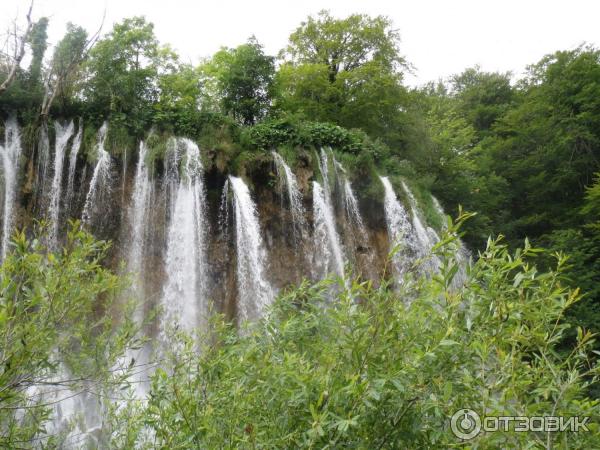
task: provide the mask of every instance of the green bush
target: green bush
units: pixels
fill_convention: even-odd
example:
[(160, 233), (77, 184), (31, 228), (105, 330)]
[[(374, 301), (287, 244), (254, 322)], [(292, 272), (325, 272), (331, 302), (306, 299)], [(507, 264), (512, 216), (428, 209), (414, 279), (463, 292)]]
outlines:
[[(453, 224), (436, 249), (445, 261), (440, 274), (430, 278), (407, 277), (399, 289), (393, 290), (385, 280), (377, 288), (370, 282), (328, 280), (312, 286), (306, 282), (280, 296), (267, 318), (239, 333), (231, 326), (217, 319), (201, 343), (181, 336), (181, 345), (168, 356), (166, 365), (155, 373), (147, 405), (136, 404), (113, 415), (113, 448), (195, 448), (451, 448), (465, 445), (450, 431), (450, 417), (461, 408), (470, 408), (485, 416), (590, 416), (589, 432), (569, 433), (501, 432), (481, 434), (467, 444), (472, 448), (599, 448), (600, 440), (598, 425), (599, 400), (587, 398), (585, 392), (598, 378), (598, 367), (588, 354), (594, 336), (579, 328), (576, 343), (567, 356), (555, 351), (569, 325), (562, 321), (565, 312), (580, 296), (562, 285), (563, 256), (558, 256), (556, 270), (541, 274), (532, 263), (541, 250), (526, 246), (511, 254), (500, 239), (490, 242), (459, 288), (450, 288), (458, 268), (451, 255), (457, 243)], [(331, 283), (338, 284), (336, 297), (331, 299)]]
[[(36, 388), (42, 388), (47, 392), (82, 392), (92, 384), (100, 396), (108, 384), (120, 384), (112, 368), (136, 332), (130, 319), (133, 305), (121, 305), (122, 323), (117, 328), (111, 316), (118, 295), (123, 286), (123, 280), (101, 265), (108, 249), (108, 243), (94, 240), (91, 235), (79, 229), (79, 223), (74, 223), (70, 231), (64, 249), (52, 254), (42, 244), (43, 234), (29, 241), (23, 232), (16, 233), (13, 242), (13, 250), (0, 267), (0, 380), (0, 448), (25, 448), (36, 447), (49, 419), (49, 412), (52, 402), (36, 393)], [(60, 367), (65, 367), (69, 373), (61, 372)]]

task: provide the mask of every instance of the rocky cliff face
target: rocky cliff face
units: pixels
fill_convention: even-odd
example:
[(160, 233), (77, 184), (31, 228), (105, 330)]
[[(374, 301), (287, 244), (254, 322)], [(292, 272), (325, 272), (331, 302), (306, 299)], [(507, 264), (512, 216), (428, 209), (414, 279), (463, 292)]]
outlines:
[[(200, 148), (190, 141), (167, 139), (165, 152), (160, 156), (143, 154), (148, 167), (145, 178), (140, 178), (140, 149), (128, 149), (110, 157), (104, 178), (96, 177), (103, 138), (99, 134), (93, 147), (83, 154), (78, 148), (77, 131), (80, 123), (66, 135), (68, 127), (56, 126), (49, 136), (42, 130), (36, 145), (22, 145), (15, 194), (14, 227), (31, 226), (36, 219), (48, 219), (52, 195), (58, 178), (62, 192), (57, 216), (58, 244), (64, 238), (68, 220), (87, 216), (85, 225), (96, 237), (113, 241), (109, 264), (117, 270), (139, 272), (133, 276), (136, 294), (143, 299), (145, 312), (157, 306), (170, 308), (169, 302), (179, 302), (177, 296), (165, 301), (165, 289), (168, 279), (183, 292), (192, 292), (191, 302), (197, 301), (234, 319), (249, 308), (260, 308), (256, 305), (242, 305), (240, 300), (262, 295), (269, 303), (277, 292), (306, 278), (315, 280), (330, 272), (343, 275), (334, 263), (337, 254), (356, 276), (378, 280), (384, 273), (390, 242), (383, 201), (363, 194), (365, 190), (353, 190), (353, 178), (329, 150), (298, 149), (293, 166), (289, 167), (282, 161), (264, 153), (232, 175), (217, 150)], [(200, 168), (190, 204), (178, 206), (177, 196), (185, 193), (190, 180), (192, 151), (198, 151)], [(182, 231), (176, 239), (192, 239), (179, 243), (184, 250), (168, 267), (169, 247), (175, 245), (171, 228)], [(247, 199), (237, 198), (228, 175), (239, 176), (251, 195)], [(61, 173), (56, 174), (57, 145), (61, 140), (66, 142)], [(323, 192), (323, 202), (316, 216), (314, 208), (315, 180)], [(258, 231), (244, 228), (252, 228), (252, 210), (258, 221)], [(143, 204), (136, 204), (135, 198), (141, 191), (145, 195)], [(190, 267), (186, 251), (195, 252)], [(202, 227), (195, 234), (184, 227)], [(137, 265), (130, 264), (137, 247)], [(184, 283), (194, 283), (194, 290), (188, 291)], [(174, 311), (186, 311), (185, 305), (179, 305)], [(358, 187), (367, 181), (359, 179), (354, 181)], [(190, 270), (197, 271), (193, 279), (188, 277)], [(257, 273), (252, 266), (261, 266)], [(155, 331), (161, 328), (158, 320)]]

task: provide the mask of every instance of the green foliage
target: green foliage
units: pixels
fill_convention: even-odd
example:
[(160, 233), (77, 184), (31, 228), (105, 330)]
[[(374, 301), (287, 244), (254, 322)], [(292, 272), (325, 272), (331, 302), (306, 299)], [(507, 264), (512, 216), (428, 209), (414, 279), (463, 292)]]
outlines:
[(487, 235), (503, 232), (512, 244), (527, 236), (555, 250), (570, 253), (569, 285), (583, 287), (587, 293), (585, 300), (572, 310), (573, 320), (597, 332), (600, 298), (598, 272), (598, 198), (593, 181), (594, 173), (600, 169), (600, 120), (598, 102), (600, 91), (600, 51), (591, 47), (582, 47), (575, 50), (548, 55), (530, 68), (526, 78), (512, 87), (507, 74), (483, 73), (475, 69), (469, 69), (451, 80), (450, 88), (428, 86), (420, 100), (431, 134), (430, 148), (434, 157), (428, 167), (420, 164), (420, 172), (432, 172), (436, 178), (430, 187), (450, 210), (460, 204), (480, 214), (467, 227), (466, 241), (475, 249)]
[(157, 89), (159, 74), (172, 68), (174, 55), (166, 48), (161, 48), (154, 34), (153, 24), (147, 22), (141, 17), (133, 17), (115, 25), (110, 33), (97, 43), (90, 53), (86, 66), (89, 77), (83, 91), (91, 116), (100, 117), (111, 116), (111, 120), (128, 126), (135, 135), (140, 135), (152, 120), (152, 104), (157, 101), (159, 93)]
[[(335, 299), (329, 299), (332, 281), (302, 285), (281, 295), (267, 319), (239, 333), (230, 326), (216, 319), (197, 352), (193, 338), (182, 338), (182, 345), (167, 357), (168, 365), (154, 374), (148, 404), (113, 414), (113, 447), (118, 448), (359, 448), (447, 448), (464, 445), (450, 432), (449, 419), (459, 409), (470, 408), (489, 416), (557, 415), (598, 417), (600, 403), (585, 396), (585, 390), (598, 380), (598, 367), (588, 356), (594, 337), (580, 329), (570, 355), (557, 354), (556, 347), (570, 326), (561, 321), (566, 310), (578, 300), (578, 292), (565, 289), (560, 280), (565, 258), (558, 257), (556, 271), (539, 272), (532, 263), (541, 251), (528, 245), (512, 254), (500, 240), (490, 241), (460, 290), (449, 289), (456, 272), (456, 263), (450, 256), (456, 242), (456, 227), (450, 223), (450, 233), (445, 235), (437, 249), (445, 261), (439, 277), (407, 280), (398, 291), (391, 290), (385, 281), (377, 288), (369, 282), (337, 283)], [(596, 448), (599, 444), (598, 423), (592, 423), (588, 432), (558, 434), (505, 432), (480, 434), (472, 443), (472, 448)]]
[(250, 38), (246, 44), (241, 45), (234, 49), (225, 48), (216, 53), (208, 64), (213, 66), (212, 71), (216, 79), (222, 108), (225, 114), (231, 114), (237, 122), (247, 125), (252, 125), (265, 116), (269, 107), (271, 86), (274, 73), (274, 58), (264, 54), (262, 47), (254, 38)]
[(403, 117), (401, 111), (406, 102), (406, 91), (402, 85), (401, 69), (407, 67), (398, 50), (399, 35), (387, 18), (381, 16), (373, 18), (363, 15), (352, 15), (344, 19), (334, 19), (327, 11), (323, 11), (315, 18), (310, 16), (289, 38), (290, 43), (281, 56), (288, 58), (278, 71), (275, 82), (275, 109), (300, 115), (309, 120), (334, 123), (349, 128), (359, 128), (370, 135), (378, 137), (391, 144), (398, 144), (398, 133)]
[(371, 61), (386, 67), (389, 71), (405, 66), (405, 62), (398, 52), (399, 32), (392, 28), (392, 22), (387, 17), (379, 16), (374, 18), (359, 14), (353, 14), (344, 19), (335, 19), (328, 11), (322, 10), (316, 18), (311, 16), (304, 22), (290, 35), (288, 47), (282, 52), (282, 56), (287, 56), (290, 60), (300, 64), (322, 64), (327, 67), (329, 80), (332, 84), (340, 72), (348, 72), (362, 67)]
[(48, 45), (47, 40), (47, 36), (48, 18), (42, 16), (32, 27), (30, 34), (28, 35), (28, 39), (32, 52), (32, 57), (29, 68), (29, 88), (39, 88), (42, 86), (41, 72), (44, 55)]
[(68, 114), (70, 108), (74, 102), (73, 98), (80, 88), (81, 80), (81, 73), (80, 64), (84, 57), (88, 35), (85, 29), (69, 22), (64, 36), (55, 46), (51, 63), (50, 76), (50, 82), (55, 82), (56, 96), (62, 114)]
[[(38, 395), (34, 389), (42, 389), (51, 394), (68, 389), (78, 393), (86, 389), (85, 383), (95, 383), (95, 387), (100, 392), (103, 385), (113, 379), (111, 368), (134, 334), (133, 326), (129, 319), (130, 309), (124, 308), (122, 328), (116, 329), (109, 313), (117, 294), (123, 286), (123, 281), (101, 265), (109, 246), (104, 242), (95, 241), (91, 235), (79, 230), (79, 223), (73, 223), (65, 246), (60, 252), (52, 253), (43, 248), (41, 235), (29, 241), (23, 232), (16, 233), (13, 242), (13, 249), (0, 268), (0, 386), (0, 446), (4, 448), (24, 448), (33, 444), (35, 438), (44, 431), (48, 417), (49, 399)], [(67, 373), (60, 371), (61, 365), (67, 369)]]
[(328, 123), (311, 122), (300, 120), (292, 116), (288, 117), (264, 121), (251, 128), (247, 129), (242, 139), (243, 144), (251, 148), (266, 151), (284, 145), (318, 148), (328, 146), (336, 149), (342, 152), (357, 155), (364, 152), (371, 154), (374, 158), (380, 159), (390, 151), (385, 146), (378, 142), (374, 142), (363, 132), (359, 130), (348, 130), (336, 125)]

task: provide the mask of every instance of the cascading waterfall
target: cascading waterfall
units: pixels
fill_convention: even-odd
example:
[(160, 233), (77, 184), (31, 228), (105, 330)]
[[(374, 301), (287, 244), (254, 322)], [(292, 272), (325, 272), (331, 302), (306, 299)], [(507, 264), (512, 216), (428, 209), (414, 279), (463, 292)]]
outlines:
[(131, 202), (129, 209), (129, 221), (130, 227), (129, 244), (129, 253), (127, 256), (127, 270), (135, 276), (133, 284), (134, 291), (138, 294), (143, 295), (142, 282), (142, 275), (144, 267), (144, 253), (149, 220), (148, 215), (150, 205), (149, 203), (152, 196), (152, 181), (150, 177), (150, 172), (146, 160), (148, 152), (148, 148), (143, 141), (140, 144), (139, 158), (136, 171)]
[(367, 233), (358, 205), (358, 202), (353, 191), (350, 183), (348, 179), (344, 178), (343, 184), (344, 192), (344, 203), (346, 215), (348, 219), (358, 231), (362, 239), (366, 239)]
[(318, 162), (319, 169), (322, 176), (323, 182), (322, 188), (326, 199), (331, 204), (332, 199), (331, 198), (331, 189), (329, 179), (329, 160), (328, 155), (325, 149), (321, 148), (320, 154), (320, 158)]
[(67, 184), (67, 189), (65, 201), (65, 207), (69, 209), (70, 214), (74, 197), (74, 187), (75, 171), (77, 163), (77, 157), (81, 147), (83, 136), (83, 123), (80, 119), (77, 133), (71, 145), (71, 149), (69, 155), (69, 160)]
[[(332, 157), (334, 182), (339, 193), (341, 206), (343, 207), (346, 218), (351, 226), (355, 228), (358, 232), (362, 240), (367, 240), (366, 228), (358, 206), (358, 202), (346, 173), (346, 170), (341, 163), (337, 161), (330, 149), (329, 151)], [(323, 177), (324, 184), (323, 189), (330, 204), (333, 205), (333, 201), (329, 184), (329, 159), (326, 151), (321, 148), (321, 157), (319, 167)]]
[(51, 195), (48, 214), (50, 222), (49, 241), (51, 248), (55, 248), (58, 240), (60, 206), (60, 202), (62, 191), (62, 176), (65, 150), (68, 143), (74, 132), (74, 125), (72, 120), (66, 126), (62, 126), (57, 120), (55, 123), (55, 142), (54, 171), (51, 190)]
[(286, 188), (287, 197), (289, 204), (294, 230), (294, 240), (297, 247), (298, 241), (302, 239), (306, 227), (305, 210), (302, 201), (302, 195), (298, 187), (298, 183), (296, 177), (291, 169), (277, 152), (272, 152), (278, 176), (281, 182)]
[[(206, 243), (206, 206), (202, 174), (203, 170), (198, 146), (188, 139), (177, 138), (169, 140), (167, 159), (167, 175), (174, 177), (178, 174), (177, 168), (180, 168), (178, 187), (171, 197), (170, 222), (168, 230), (166, 268), (167, 280), (165, 284), (162, 299), (164, 314), (162, 325), (164, 334), (170, 324), (174, 324), (186, 331), (192, 331), (202, 324), (208, 312), (207, 296)], [(167, 180), (167, 186), (174, 184), (174, 180)]]
[[(327, 151), (321, 147), (320, 158), (318, 162), (323, 181), (323, 186), (314, 180), (313, 185), (313, 199), (314, 233), (313, 243), (314, 247), (314, 275), (318, 278), (323, 278), (332, 272), (342, 277), (344, 276), (344, 253), (342, 249), (340, 237), (336, 229), (335, 215), (332, 198), (329, 174), (329, 159)], [(337, 181), (338, 164), (332, 154), (334, 169), (334, 179)]]
[(36, 195), (37, 207), (39, 211), (44, 210), (42, 208), (46, 199), (45, 197), (47, 185), (47, 175), (48, 163), (50, 156), (50, 144), (48, 132), (48, 126), (46, 121), (43, 121), (39, 131), (39, 136), (37, 152), (37, 165), (36, 188)]
[(130, 228), (129, 242), (130, 242), (127, 264), (128, 271), (133, 274), (135, 278), (133, 285), (135, 292), (143, 295), (141, 275), (143, 271), (144, 259), (144, 252), (147, 232), (148, 216), (152, 191), (152, 187), (150, 175), (146, 160), (148, 149), (144, 141), (140, 142), (138, 160), (131, 203), (129, 208)]
[(340, 242), (340, 239), (335, 226), (335, 219), (333, 209), (327, 198), (325, 191), (318, 182), (313, 181), (313, 204), (314, 226), (314, 244), (315, 254), (314, 267), (316, 272), (315, 275), (322, 278), (333, 272), (339, 276), (343, 277), (344, 273), (344, 257)]
[(105, 121), (98, 133), (98, 142), (96, 147), (97, 151), (97, 161), (90, 184), (86, 199), (82, 216), (83, 223), (90, 225), (94, 215), (94, 210), (99, 203), (98, 200), (104, 190), (110, 190), (110, 181), (111, 161), (110, 156), (104, 147), (108, 126)]
[(411, 260), (411, 255), (414, 245), (412, 233), (413, 232), (409, 217), (406, 210), (397, 198), (396, 194), (388, 178), (382, 176), (380, 179), (384, 187), (384, 210), (390, 245), (390, 251), (395, 250), (392, 261), (397, 276), (401, 277), (410, 268)]
[(265, 276), (267, 257), (260, 231), (260, 227), (256, 207), (252, 199), (248, 188), (241, 178), (229, 176), (228, 180), (233, 196), (233, 203), (236, 239), (238, 307), (238, 322), (260, 318), (273, 298), (272, 289)]
[[(149, 223), (149, 216), (153, 190), (152, 180), (146, 160), (148, 149), (144, 141), (140, 142), (138, 160), (131, 201), (128, 209), (129, 227), (129, 247), (127, 257), (127, 270), (133, 277), (131, 288), (131, 293), (138, 303), (134, 313), (134, 320), (138, 326), (143, 326), (146, 300), (146, 292), (144, 284), (145, 254)], [(151, 350), (150, 346), (146, 345), (139, 349), (128, 349), (122, 361), (116, 366), (121, 367), (128, 367), (130, 361), (136, 362), (131, 377), (137, 398), (143, 398), (147, 391), (148, 385), (149, 355)]]
[(10, 117), (5, 124), (5, 135), (4, 146), (0, 148), (2, 154), (4, 199), (3, 206), (3, 227), (1, 257), (2, 261), (6, 257), (10, 240), (13, 230), (14, 217), (18, 177), (19, 161), (22, 152), (20, 133), (16, 117)]
[[(343, 210), (342, 225), (342, 239), (338, 238), (339, 242), (343, 244), (347, 256), (353, 259), (357, 269), (361, 267), (363, 271), (370, 272), (374, 255), (370, 248), (369, 237), (358, 206), (358, 201), (355, 195), (350, 181), (347, 176), (346, 170), (341, 163), (337, 161), (331, 149), (321, 149), (319, 165), (323, 180), (323, 193), (326, 204), (330, 210), (335, 227), (335, 209)], [(345, 258), (343, 249), (341, 259)], [(330, 173), (330, 161), (333, 169)], [(333, 183), (334, 191), (330, 190)], [(318, 257), (318, 253), (314, 256)]]
[(67, 369), (63, 364), (59, 364), (58, 374), (47, 385), (38, 388), (41, 399), (52, 406), (52, 421), (48, 422), (47, 433), (50, 436), (64, 435), (59, 448), (64, 449), (89, 448), (100, 448), (99, 442), (102, 429), (102, 407), (100, 395), (93, 393), (97, 386), (83, 386), (79, 387), (71, 386), (63, 381), (71, 378)]
[[(132, 289), (127, 295), (134, 295), (144, 302), (156, 291), (151, 306), (160, 303), (163, 314), (153, 329), (145, 328), (143, 333), (163, 344), (172, 324), (187, 332), (201, 329), (209, 312), (209, 298), (225, 299), (218, 305), (225, 314), (235, 313), (238, 322), (259, 319), (271, 303), (277, 288), (284, 285), (311, 263), (312, 276), (320, 279), (332, 274), (343, 278), (346, 261), (357, 261), (364, 266), (366, 252), (379, 247), (379, 237), (386, 234), (380, 211), (373, 218), (361, 215), (357, 197), (350, 179), (358, 183), (329, 150), (322, 150), (317, 158), (323, 181), (312, 181), (312, 216), (307, 217), (298, 178), (277, 151), (272, 154), (279, 179), (287, 227), (292, 220), (296, 242), (307, 243), (309, 256), (299, 264), (298, 250), (288, 238), (280, 248), (270, 244), (278, 242), (281, 225), (271, 222), (273, 234), (262, 234), (256, 204), (249, 188), (240, 177), (226, 177), (219, 216), (219, 226), (226, 238), (209, 241), (209, 219), (214, 218), (207, 199), (219, 200), (205, 191), (205, 177), (199, 147), (188, 139), (173, 138), (168, 141), (164, 160), (157, 163), (155, 176), (149, 162), (149, 149), (144, 142), (140, 142), (138, 155), (133, 147), (124, 155), (129, 161), (129, 171), (124, 161), (121, 193), (130, 204), (112, 225), (124, 227), (118, 236), (123, 239), (127, 271), (134, 275)], [(83, 137), (83, 125), (80, 121), (75, 134), (73, 122), (55, 125), (56, 135), (53, 164), (47, 168), (46, 197), (53, 241), (57, 244), (63, 217), (72, 213), (73, 204), (80, 208), (84, 195), (83, 221), (99, 230), (102, 209), (112, 206), (105, 195), (111, 186), (111, 157), (105, 149), (107, 123), (98, 130), (96, 149), (97, 163), (77, 168)], [(427, 225), (412, 193), (403, 182), (405, 206), (399, 201), (388, 177), (380, 177), (385, 190), (384, 211), (390, 247), (399, 247), (390, 264), (400, 283), (406, 273), (414, 270), (413, 262), (420, 258), (435, 262), (422, 270), (437, 269), (437, 260), (428, 254), (440, 237)], [(79, 415), (72, 438), (101, 432), (103, 407), (94, 394), (82, 394), (65, 384), (63, 391), (54, 396), (47, 390), (45, 400), (56, 401), (54, 430), (65, 432), (68, 420)], [(17, 121), (13, 118), (6, 122), (2, 153), (4, 204), (2, 256), (6, 254), (11, 231), (16, 221), (17, 182), (21, 149)], [(116, 371), (128, 366), (131, 359), (137, 365), (132, 376), (138, 397), (143, 398), (146, 391), (144, 368), (151, 365), (147, 348), (127, 352)], [(224, 176), (219, 168), (206, 175), (206, 186), (220, 186)], [(47, 135), (42, 128), (39, 147), (40, 174), (44, 171), (43, 156)], [(373, 272), (361, 271), (375, 280), (381, 267), (379, 258), (373, 258)], [(143, 302), (133, 317), (138, 324), (143, 323), (146, 306)], [(70, 378), (66, 367), (57, 375), (56, 382)], [(464, 279), (462, 265), (455, 277), (458, 283)], [(369, 249), (362, 245), (362, 238), (374, 244)], [(434, 204), (439, 214), (444, 214), (435, 198)], [(270, 265), (266, 249), (273, 249)], [(214, 258), (214, 265), (209, 266), (209, 255)], [(116, 194), (114, 200), (118, 205), (121, 195)], [(313, 230), (306, 224), (312, 218)], [(277, 272), (272, 275), (266, 271), (272, 268)], [(263, 210), (273, 211), (269, 203)], [(30, 172), (37, 177), (35, 165)], [(84, 169), (92, 176), (86, 179)]]
[(412, 223), (417, 243), (416, 249), (419, 257), (424, 258), (423, 263), (424, 268), (428, 271), (434, 271), (438, 269), (441, 263), (439, 259), (436, 255), (429, 255), (432, 248), (439, 241), (439, 237), (436, 232), (432, 228), (424, 226), (423, 222), (420, 217), (416, 199), (404, 181), (402, 181), (402, 186), (408, 197), (412, 212)]

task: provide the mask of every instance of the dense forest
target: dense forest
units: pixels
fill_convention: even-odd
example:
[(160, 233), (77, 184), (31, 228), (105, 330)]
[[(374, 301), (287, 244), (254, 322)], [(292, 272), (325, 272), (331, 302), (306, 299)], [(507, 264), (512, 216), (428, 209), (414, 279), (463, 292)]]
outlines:
[[(78, 428), (53, 429), (53, 402), (34, 393), (40, 383), (96, 394), (105, 414), (100, 429), (72, 445), (89, 448), (600, 448), (598, 384), (600, 347), (594, 335), (600, 330), (600, 50), (590, 45), (551, 54), (531, 64), (522, 78), (470, 68), (457, 75), (416, 88), (406, 87), (403, 76), (413, 69), (402, 53), (399, 33), (388, 18), (356, 14), (339, 19), (324, 10), (300, 23), (278, 55), (268, 55), (254, 36), (234, 48), (223, 48), (197, 65), (183, 62), (172, 48), (156, 40), (153, 24), (142, 17), (129, 18), (95, 34), (70, 23), (62, 39), (51, 48), (46, 40), (49, 20), (30, 11), (0, 60), (0, 114), (5, 132), (12, 117), (20, 125), (22, 145), (32, 153), (25, 167), (21, 203), (31, 217), (21, 217), (0, 269), (0, 448), (64, 448), (61, 440)], [(249, 324), (235, 324), (225, 307), (197, 331), (173, 330), (173, 345), (154, 364), (147, 398), (136, 396), (130, 372), (140, 368), (127, 352), (142, 347), (131, 275), (120, 272), (113, 248), (125, 244), (110, 233), (110, 226), (87, 227), (72, 221), (62, 247), (49, 246), (47, 225), (40, 218), (40, 129), (58, 140), (54, 120), (75, 120), (83, 131), (79, 166), (96, 164), (97, 137), (107, 121), (105, 149), (112, 159), (142, 161), (158, 173), (169, 174), (168, 136), (184, 137), (203, 151), (207, 195), (217, 204), (216, 173), (244, 176), (256, 192), (276, 178), (265, 168), (277, 150), (295, 170), (323, 163), (310, 156), (330, 147), (330, 162), (354, 184), (364, 213), (383, 203), (384, 189), (378, 175), (387, 175), (397, 189), (405, 180), (417, 199), (424, 218), (439, 235), (430, 255), (439, 263), (434, 274), (408, 269), (403, 282), (394, 281), (387, 267), (375, 281), (349, 269), (351, 276), (302, 281), (281, 291), (265, 314)], [(463, 443), (450, 430), (450, 416), (465, 407), (489, 416), (590, 416), (589, 432), (485, 432)], [(3, 142), (3, 178), (7, 178), (8, 136)], [(365, 217), (366, 229), (377, 228), (376, 219)], [(439, 217), (435, 197), (450, 217)], [(56, 379), (66, 366), (72, 379)], [(410, 203), (412, 195), (408, 189), (400, 200)], [(230, 179), (230, 188), (238, 195), (236, 179)], [(469, 263), (458, 252), (467, 247)], [(327, 191), (326, 172), (320, 180)]]

